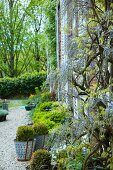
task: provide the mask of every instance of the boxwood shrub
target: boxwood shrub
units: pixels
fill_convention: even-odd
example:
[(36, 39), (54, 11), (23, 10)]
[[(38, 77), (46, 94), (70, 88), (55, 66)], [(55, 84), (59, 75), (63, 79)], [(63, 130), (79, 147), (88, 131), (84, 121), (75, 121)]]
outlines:
[(23, 125), (24, 126), (19, 126), (16, 133), (16, 141), (28, 141), (33, 140), (35, 136), (35, 132), (33, 128), (31, 126)]
[(38, 87), (40, 89), (43, 83), (46, 79), (46, 73), (42, 72), (40, 73), (34, 72), (36, 73), (29, 74), (25, 74), (20, 77), (14, 78), (10, 78), (8, 77), (4, 78), (0, 78), (0, 97), (3, 98), (9, 98), (24, 96), (29, 96), (31, 94), (35, 93), (35, 87)]
[(35, 151), (32, 157), (30, 164), (30, 170), (42, 170), (51, 169), (51, 154), (49, 153), (50, 152), (44, 149), (40, 149), (36, 151)]
[(66, 115), (67, 117), (66, 112), (67, 112), (66, 108), (61, 105), (59, 104), (61, 103), (55, 102), (46, 102), (38, 104), (34, 111), (32, 118), (34, 123), (38, 124), (41, 123), (45, 124), (48, 127), (49, 131), (50, 131), (62, 124), (64, 122)]

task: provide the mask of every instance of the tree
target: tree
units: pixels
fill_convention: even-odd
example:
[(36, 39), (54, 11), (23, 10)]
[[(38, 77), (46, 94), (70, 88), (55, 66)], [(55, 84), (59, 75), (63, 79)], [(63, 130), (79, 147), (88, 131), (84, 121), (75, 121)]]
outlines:
[(57, 58), (56, 55), (56, 0), (49, 0), (45, 2), (44, 5), (44, 9), (47, 20), (45, 24), (45, 31), (47, 39), (48, 49), (49, 57), (49, 61), (51, 66), (49, 67), (53, 68), (51, 69), (56, 68), (56, 63), (57, 65), (56, 58)]
[(43, 61), (45, 55), (45, 50), (44, 48), (42, 53), (41, 49), (41, 45), (42, 45), (41, 41), (44, 41), (43, 37), (44, 33), (44, 20), (45, 18), (43, 8), (43, 1), (35, 2), (36, 1), (31, 1), (29, 5), (29, 9), (28, 14), (30, 17), (33, 33), (33, 37), (32, 41), (33, 39), (32, 52), (34, 54), (32, 54), (34, 58), (36, 64), (35, 65), (36, 70), (39, 72), (40, 70), (41, 61)]
[[(21, 55), (21, 52), (23, 47), (23, 43), (25, 36), (23, 36), (25, 32), (24, 24), (25, 18), (25, 12), (24, 7), (18, 0), (18, 4), (17, 1), (12, 0), (6, 1), (8, 0), (1, 2), (1, 6), (0, 10), (1, 16), (1, 25), (0, 34), (1, 50), (0, 48), (1, 54), (1, 58), (2, 68), (1, 68), (4, 73), (12, 77), (17, 76), (18, 74), (18, 68), (19, 59)], [(27, 8), (26, 6), (25, 8)]]
[(44, 44), (42, 48), (41, 46), (42, 42), (45, 41), (44, 38), (44, 32), (43, 28), (44, 22), (42, 24), (42, 18), (44, 18), (44, 12), (42, 11), (42, 7), (43, 1), (38, 2), (38, 3), (32, 0), (33, 1), (26, 1), (22, 2), (21, 0), (20, 1), (12, 0), (5, 0), (1, 2), (0, 11), (1, 15), (0, 23), (1, 21), (0, 38), (0, 44), (1, 42), (0, 50), (0, 54), (1, 68), (0, 68), (2, 76), (6, 75), (12, 77), (16, 77), (29, 70), (30, 71), (36, 70), (39, 71), (46, 68), (46, 63)]

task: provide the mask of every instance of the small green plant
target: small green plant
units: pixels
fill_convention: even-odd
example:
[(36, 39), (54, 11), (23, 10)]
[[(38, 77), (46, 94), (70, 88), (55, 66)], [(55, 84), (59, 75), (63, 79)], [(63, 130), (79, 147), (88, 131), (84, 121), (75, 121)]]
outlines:
[(35, 124), (34, 123), (33, 128), (35, 132), (35, 135), (44, 135), (48, 134), (49, 130), (48, 132), (48, 128), (45, 124), (39, 123), (41, 124)]
[(58, 160), (62, 158), (69, 158), (67, 157), (75, 158), (76, 153), (75, 155), (76, 152), (76, 148), (73, 147), (73, 146), (69, 146), (64, 149), (58, 152), (57, 157)]
[(66, 166), (68, 163), (68, 159), (66, 158), (62, 158), (58, 160), (60, 161), (57, 162), (57, 169), (60, 170), (66, 170)]
[(30, 126), (25, 125), (23, 126), (19, 126), (17, 130), (16, 137), (16, 141), (28, 141), (33, 140), (33, 139), (35, 135), (34, 129)]
[(32, 157), (32, 159), (30, 165), (31, 170), (42, 170), (49, 169), (51, 165), (51, 155), (48, 151), (43, 149), (40, 149), (35, 152), (34, 153)]
[(78, 146), (74, 147), (76, 146), (69, 146), (62, 150), (57, 153), (57, 162), (58, 170), (80, 170), (82, 169), (82, 165), (84, 158), (84, 156), (82, 154), (82, 149), (84, 145), (82, 145)]

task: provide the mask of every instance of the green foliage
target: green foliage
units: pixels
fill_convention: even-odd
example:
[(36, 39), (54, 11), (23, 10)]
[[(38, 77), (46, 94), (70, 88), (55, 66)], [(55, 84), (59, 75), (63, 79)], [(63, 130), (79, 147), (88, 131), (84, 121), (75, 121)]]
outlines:
[(35, 124), (34, 123), (33, 128), (35, 132), (36, 137), (38, 135), (47, 135), (48, 133), (48, 129), (46, 125), (44, 124)]
[(33, 103), (38, 104), (38, 108), (39, 106), (41, 111), (52, 109), (51, 108), (51, 103), (52, 105), (51, 101), (55, 101), (56, 99), (56, 94), (55, 93), (51, 93), (47, 91), (46, 92), (42, 92), (39, 87), (36, 87), (35, 90), (36, 94), (35, 95), (33, 94), (30, 95), (28, 101), (29, 103)]
[(50, 60), (51, 65), (53, 68), (56, 67), (56, 16), (55, 18), (56, 14), (56, 0), (50, 1), (52, 0), (49, 0), (44, 3), (45, 11), (45, 15), (47, 16), (48, 20), (47, 24), (45, 26), (45, 32), (48, 39), (48, 47), (49, 55), (50, 57), (51, 55)]
[(47, 167), (49, 169), (51, 165), (51, 155), (48, 151), (43, 149), (40, 149), (35, 152), (34, 153), (32, 157), (32, 159), (30, 165), (31, 170), (45, 170)]
[(80, 148), (84, 147), (82, 145), (79, 147), (80, 146), (72, 147), (74, 146), (69, 146), (66, 148), (58, 152), (57, 157), (58, 170), (64, 169), (65, 170), (81, 170), (82, 168), (82, 163), (84, 159), (84, 156), (82, 154), (82, 149)]
[(48, 101), (52, 100), (51, 99), (51, 93), (49, 92), (44, 92), (46, 93), (42, 93), (41, 96), (41, 102)]
[(45, 103), (41, 103), (38, 105), (40, 109), (40, 111), (46, 111), (47, 109), (49, 109), (47, 110), (52, 109), (52, 103), (54, 102), (43, 102)]
[(42, 85), (46, 78), (46, 73), (35, 73), (37, 72), (30, 74), (26, 74), (20, 77), (16, 78), (1, 78), (0, 81), (0, 96), (3, 98), (9, 98), (17, 96), (27, 96), (31, 94), (31, 93), (35, 93), (35, 87), (38, 87), (40, 89)]
[(50, 101), (56, 101), (56, 94), (54, 92), (50, 92), (46, 91), (47, 92), (43, 92), (41, 95), (40, 103), (41, 101), (41, 103), (47, 101), (47, 102)]
[(65, 170), (66, 170), (66, 166), (68, 165), (68, 159), (66, 158), (63, 158), (59, 159), (59, 161), (57, 165), (58, 166), (58, 170), (62, 170), (60, 169)]
[(113, 156), (112, 156), (107, 160), (109, 161), (109, 165), (108, 166), (110, 169), (111, 170), (113, 169)]
[(16, 137), (16, 141), (28, 141), (33, 140), (33, 139), (35, 135), (34, 129), (30, 126), (25, 125), (23, 126), (19, 126), (17, 130)]
[(62, 123), (64, 122), (66, 115), (66, 109), (57, 102), (43, 102), (45, 103), (41, 103), (38, 105), (37, 106), (35, 110), (32, 118), (33, 118), (34, 123), (38, 124), (39, 123), (43, 123), (47, 126), (49, 130), (51, 130), (58, 126)]
[(67, 158), (68, 156), (67, 151), (68, 150), (64, 149), (60, 151), (59, 151), (57, 155), (57, 160), (61, 159), (62, 158)]
[[(42, 27), (44, 27), (44, 23), (40, 22), (40, 17), (36, 17), (38, 16), (45, 16), (44, 12), (42, 9), (43, 0), (41, 3), (36, 3), (33, 1), (24, 0), (24, 3), (20, 1), (15, 1), (9, 0), (9, 4), (7, 1), (3, 2), (1, 0), (0, 5), (0, 23), (1, 27), (0, 34), (0, 40), (1, 44), (0, 49), (0, 60), (1, 66), (0, 70), (1, 76), (4, 76), (4, 74), (11, 77), (16, 77), (26, 72), (31, 71), (38, 71), (45, 70), (46, 66), (46, 57), (44, 44), (45, 40), (44, 31)], [(21, 15), (20, 13), (21, 10)]]
[(4, 116), (8, 115), (8, 111), (6, 110), (0, 109), (0, 117), (3, 116)]

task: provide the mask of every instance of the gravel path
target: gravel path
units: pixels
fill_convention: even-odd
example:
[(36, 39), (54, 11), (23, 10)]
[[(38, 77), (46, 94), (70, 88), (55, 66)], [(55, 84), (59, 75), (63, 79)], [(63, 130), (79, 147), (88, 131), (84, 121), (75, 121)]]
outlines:
[(22, 108), (18, 107), (17, 109), (13, 108), (9, 110), (9, 115), (7, 117), (7, 121), (1, 122), (0, 123), (0, 170), (25, 170), (27, 165), (28, 165), (28, 162), (21, 162), (17, 161), (16, 155), (15, 151), (14, 142), (13, 140), (15, 139), (17, 127), (21, 125), (24, 125), (30, 123), (30, 120), (27, 113), (24, 108)]

